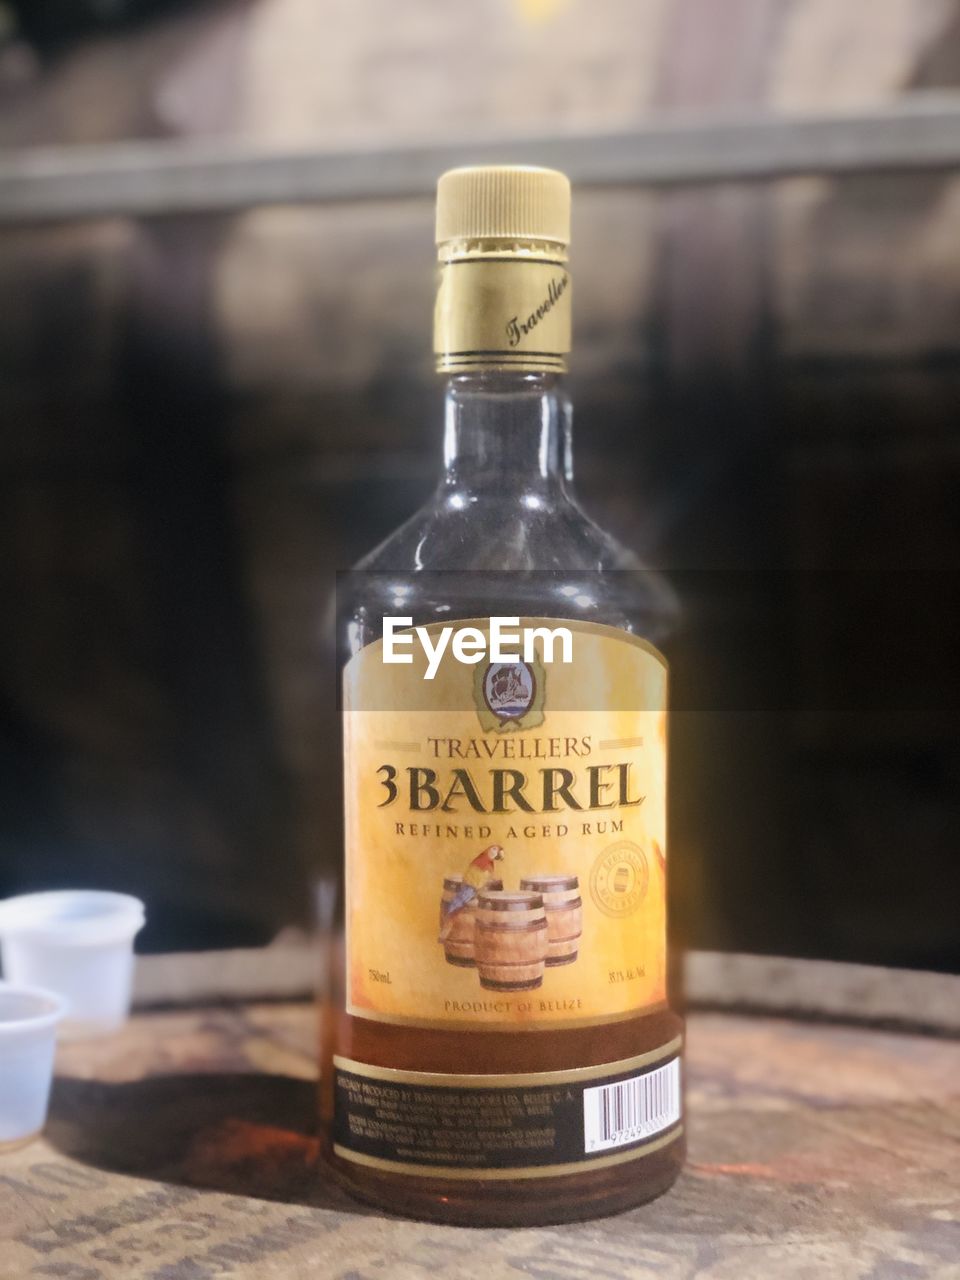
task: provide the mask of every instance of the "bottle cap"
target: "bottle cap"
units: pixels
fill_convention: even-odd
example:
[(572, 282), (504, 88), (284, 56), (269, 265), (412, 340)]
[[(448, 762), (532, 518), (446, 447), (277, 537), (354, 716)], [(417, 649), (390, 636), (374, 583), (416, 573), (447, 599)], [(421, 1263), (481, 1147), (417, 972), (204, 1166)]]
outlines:
[(566, 250), (570, 239), (570, 182), (564, 174), (551, 169), (523, 166), (485, 166), (450, 170), (439, 179), (436, 226), (440, 272), (435, 312), (434, 347), (437, 370), (448, 375), (496, 370), (524, 373), (563, 373), (571, 343), (571, 286)]
[(455, 168), (443, 174), (437, 183), (436, 240), (439, 245), (452, 240), (481, 239), (502, 239), (547, 241), (566, 246), (570, 240), (570, 212), (571, 200), (569, 179), (560, 171), (530, 166), (490, 166)]

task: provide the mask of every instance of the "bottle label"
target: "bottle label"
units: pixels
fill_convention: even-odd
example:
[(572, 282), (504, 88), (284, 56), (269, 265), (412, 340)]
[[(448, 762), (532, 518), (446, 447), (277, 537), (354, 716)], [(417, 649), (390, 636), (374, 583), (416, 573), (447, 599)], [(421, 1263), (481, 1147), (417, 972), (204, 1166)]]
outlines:
[(528, 371), (564, 372), (566, 355), (571, 349), (571, 282), (566, 262), (506, 257), (477, 256), (454, 260), (441, 265), (435, 314), (434, 347), (439, 372), (462, 372), (492, 368)]
[[(451, 645), (433, 665), (421, 645), (405, 646), (413, 661), (403, 665), (387, 664), (382, 640), (353, 656), (344, 671), (347, 1013), (379, 1022), (462, 1031), (545, 1031), (623, 1020), (666, 1005), (665, 907), (667, 670), (663, 658), (648, 642), (618, 629), (591, 623), (540, 618), (519, 620), (534, 632), (563, 627), (571, 633), (570, 661), (545, 661), (545, 640), (533, 633), (526, 662), (458, 661)], [(468, 623), (489, 639), (489, 618)], [(424, 628), (436, 644), (441, 625)]]
[(352, 1162), (397, 1173), (450, 1179), (491, 1180), (571, 1175), (641, 1158), (663, 1148), (681, 1135), (680, 1038), (657, 1050), (634, 1058), (579, 1069), (538, 1073), (441, 1076), (431, 1073), (375, 1067), (340, 1057), (334, 1059), (335, 1091), (334, 1154)]

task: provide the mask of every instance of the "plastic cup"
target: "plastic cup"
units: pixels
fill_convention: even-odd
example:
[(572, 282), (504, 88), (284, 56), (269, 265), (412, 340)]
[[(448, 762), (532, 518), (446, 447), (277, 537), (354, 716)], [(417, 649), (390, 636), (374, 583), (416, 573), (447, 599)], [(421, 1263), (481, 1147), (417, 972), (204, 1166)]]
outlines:
[(102, 1034), (120, 1027), (129, 1013), (134, 960), (133, 939), (144, 923), (144, 905), (134, 897), (110, 892), (70, 890), (23, 895), (0, 902), (0, 952), (5, 980), (13, 984), (43, 988), (61, 995), (66, 1005), (64, 1030), (70, 1034)]
[(53, 1073), (57, 1028), (65, 1010), (65, 1002), (55, 993), (36, 988), (14, 986), (0, 981), (0, 1149), (28, 1141), (42, 1130), (45, 1122)]

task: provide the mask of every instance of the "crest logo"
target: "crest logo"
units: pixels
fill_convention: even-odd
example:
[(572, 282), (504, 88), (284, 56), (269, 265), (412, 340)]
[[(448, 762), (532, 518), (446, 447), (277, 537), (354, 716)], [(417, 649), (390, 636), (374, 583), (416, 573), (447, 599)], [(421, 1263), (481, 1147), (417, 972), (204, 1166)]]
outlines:
[(487, 707), (500, 719), (515, 719), (524, 715), (533, 701), (536, 689), (536, 679), (531, 667), (522, 662), (515, 664), (502, 663), (489, 665), (484, 675), (483, 692)]
[(493, 729), (499, 732), (512, 729), (527, 729), (543, 723), (544, 711), (545, 674), (540, 661), (523, 661), (492, 663), (476, 671), (474, 683), (474, 700), (480, 721), (485, 730)]

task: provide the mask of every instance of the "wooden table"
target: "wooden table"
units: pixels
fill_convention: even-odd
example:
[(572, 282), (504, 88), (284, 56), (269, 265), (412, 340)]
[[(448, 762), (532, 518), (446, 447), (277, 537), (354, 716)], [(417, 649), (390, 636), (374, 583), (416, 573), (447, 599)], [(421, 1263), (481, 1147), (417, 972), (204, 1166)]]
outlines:
[(214, 1277), (328, 1277), (343, 1280), (499, 1279), (706, 1280), (899, 1280), (960, 1278), (960, 1041), (912, 1032), (719, 1012), (694, 1012), (689, 1021), (690, 1161), (675, 1190), (657, 1202), (618, 1217), (565, 1227), (508, 1231), (443, 1228), (390, 1218), (351, 1203), (316, 1172), (314, 1010), (309, 1001), (280, 1000), (141, 1012), (114, 1038), (61, 1045), (49, 1126), (42, 1140), (0, 1156), (0, 1277), (4, 1280), (210, 1280)]

